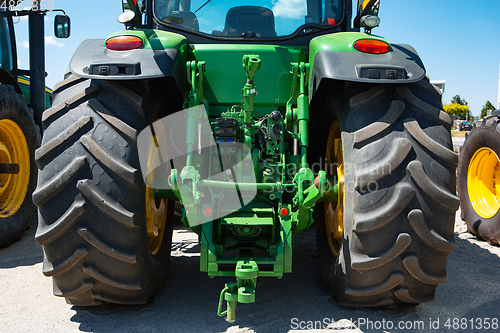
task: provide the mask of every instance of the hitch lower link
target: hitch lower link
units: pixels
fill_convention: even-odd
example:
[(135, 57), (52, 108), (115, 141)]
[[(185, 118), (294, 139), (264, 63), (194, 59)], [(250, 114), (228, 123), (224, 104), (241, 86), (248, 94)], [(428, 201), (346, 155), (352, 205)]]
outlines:
[[(229, 323), (233, 323), (235, 320), (235, 313), (237, 302), (246, 304), (255, 302), (255, 289), (259, 270), (256, 261), (238, 261), (235, 270), (235, 275), (237, 279), (237, 283), (231, 282), (226, 284), (220, 295), (218, 307), (218, 315), (221, 317), (227, 315), (226, 319)], [(224, 299), (227, 303), (227, 309), (222, 312), (222, 310)]]

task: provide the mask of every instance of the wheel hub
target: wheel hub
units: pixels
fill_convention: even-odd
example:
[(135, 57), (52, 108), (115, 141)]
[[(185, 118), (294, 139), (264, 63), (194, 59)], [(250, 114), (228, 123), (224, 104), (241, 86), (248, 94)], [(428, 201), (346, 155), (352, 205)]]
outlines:
[(332, 176), (336, 176), (338, 183), (338, 198), (337, 202), (333, 201), (325, 201), (325, 216), (327, 237), (332, 254), (336, 256), (340, 253), (340, 247), (343, 231), (343, 220), (345, 201), (344, 190), (344, 173), (343, 154), (340, 127), (336, 121), (331, 128), (327, 145), (326, 159), (327, 167), (326, 174)]
[(167, 206), (165, 200), (161, 199), (154, 199), (154, 189), (146, 186), (146, 215), (147, 227), (148, 241), (151, 253), (155, 255), (159, 252), (163, 241), (165, 228), (166, 224)]
[(15, 122), (8, 119), (2, 119), (0, 122), (0, 163), (11, 163), (20, 165), (18, 174), (10, 174), (6, 173), (0, 174), (0, 218), (6, 218), (11, 216), (16, 213), (23, 203), (28, 190), (30, 175), (30, 161), (29, 148), (24, 134), (19, 126)]
[[(146, 216), (148, 241), (151, 253), (155, 255), (159, 253), (163, 241), (165, 228), (166, 224), (167, 208), (166, 200), (162, 199), (155, 199), (154, 188), (146, 186)], [(149, 158), (147, 166), (148, 183), (154, 183), (155, 172), (153, 166), (159, 164), (157, 159), (159, 155), (154, 151), (159, 149), (159, 140), (165, 141), (164, 137), (159, 138), (156, 136), (150, 141), (149, 148)]]
[(470, 162), (468, 170), (467, 181), (469, 198), (472, 205), (477, 214), (483, 218), (489, 219), (496, 215), (500, 209), (500, 160), (494, 151), (485, 147), (476, 151)]

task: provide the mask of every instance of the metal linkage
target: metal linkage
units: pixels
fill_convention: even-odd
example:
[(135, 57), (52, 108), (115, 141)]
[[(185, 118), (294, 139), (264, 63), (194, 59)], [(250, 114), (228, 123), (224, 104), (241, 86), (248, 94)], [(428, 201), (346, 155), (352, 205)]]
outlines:
[(243, 58), (243, 66), (247, 74), (247, 81), (242, 91), (243, 100), (244, 118), (244, 123), (248, 126), (253, 124), (254, 100), (256, 93), (256, 88), (253, 82), (256, 72), (260, 69), (261, 65), (261, 61), (258, 55), (245, 55)]
[[(254, 261), (238, 261), (235, 271), (235, 275), (237, 279), (237, 283), (227, 283), (222, 291), (220, 295), (218, 309), (218, 315), (221, 316), (227, 315), (227, 321), (231, 323), (235, 322), (235, 310), (238, 302), (247, 304), (255, 302), (255, 289), (257, 281), (257, 277), (259, 276), (259, 269), (257, 263)], [(223, 299), (227, 301), (227, 311), (222, 312)]]
[[(202, 132), (211, 131), (216, 144), (202, 153), (195, 153), (195, 146), (200, 140), (200, 125), (207, 117), (199, 106), (205, 100), (202, 83), (205, 66), (204, 62), (189, 61), (187, 65), (188, 79), (191, 89), (186, 95), (185, 103), (187, 158), (185, 167), (179, 172), (173, 169), (168, 181), (174, 192), (184, 206), (184, 223), (200, 235), (200, 270), (211, 276), (236, 276), (236, 283), (227, 283), (219, 297), (218, 316), (227, 316), (228, 322), (234, 322), (237, 303), (251, 303), (255, 301), (256, 277), (281, 277), (292, 270), (292, 251), (293, 237), (313, 223), (313, 207), (319, 199), (337, 200), (337, 187), (327, 188), (331, 181), (322, 170), (316, 177), (307, 164), (307, 151), (309, 143), (309, 109), (307, 91), (309, 63), (291, 63), (292, 84), (290, 98), (286, 106), (286, 112), (279, 107), (263, 117), (261, 109), (254, 110), (254, 101), (257, 94), (254, 78), (262, 63), (259, 55), (244, 55), (242, 61), (247, 78), (241, 94), (242, 103), (218, 114), (208, 114), (209, 127)], [(201, 160), (207, 162), (208, 172), (199, 168)], [(223, 301), (227, 301), (227, 309), (222, 311)], [(296, 148), (291, 147), (290, 142), (296, 142)]]
[(184, 107), (186, 110), (187, 126), (186, 133), (187, 155), (187, 166), (192, 166), (192, 155), (197, 138), (196, 133), (198, 120), (201, 116), (199, 108), (195, 108), (204, 100), (205, 100), (203, 90), (203, 74), (205, 71), (205, 62), (188, 61), (186, 65), (188, 73), (188, 81), (191, 86), (191, 91), (187, 92), (186, 100)]
[[(291, 73), (293, 76), (293, 83), (291, 96), (287, 104), (287, 114), (290, 114), (289, 118), (296, 120), (298, 123), (298, 138), (300, 150), (301, 162), (301, 168), (307, 168), (307, 150), (309, 143), (309, 130), (308, 126), (309, 120), (309, 112), (308, 99), (306, 87), (308, 80), (310, 65), (307, 63), (300, 62), (302, 63), (291, 63)], [(293, 102), (296, 102), (297, 107), (292, 109)]]

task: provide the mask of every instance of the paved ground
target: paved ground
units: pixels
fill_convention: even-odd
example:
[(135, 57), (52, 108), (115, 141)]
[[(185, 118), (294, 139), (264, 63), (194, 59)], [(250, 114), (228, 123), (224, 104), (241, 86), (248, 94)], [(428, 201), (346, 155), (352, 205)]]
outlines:
[[(258, 279), (257, 303), (237, 306), (237, 321), (232, 325), (215, 315), (219, 293), (227, 279), (210, 279), (203, 273), (199, 272), (198, 250), (192, 233), (182, 229), (176, 230), (173, 251), (171, 277), (163, 289), (152, 303), (138, 307), (110, 306), (91, 308), (81, 308), (67, 305), (64, 300), (53, 296), (51, 279), (42, 275), (42, 249), (34, 243), (35, 224), (27, 232), (22, 240), (5, 249), (0, 250), (0, 332), (198, 332), (285, 332), (309, 325), (318, 329), (309, 332), (322, 332), (320, 323), (329, 324), (336, 330), (323, 330), (337, 333), (378, 332), (499, 332), (492, 325), (500, 319), (500, 296), (498, 284), (500, 267), (500, 249), (479, 241), (466, 232), (464, 224), (457, 219), (456, 228), (457, 249), (451, 254), (448, 266), (448, 281), (438, 287), (435, 301), (415, 307), (395, 310), (374, 310), (342, 308), (319, 284), (316, 269), (316, 261), (314, 229), (307, 230), (298, 237), (294, 251), (294, 272), (281, 279)], [(478, 323), (489, 324), (490, 330), (478, 330)], [(400, 324), (407, 328), (399, 330), (395, 328)], [(444, 326), (449, 319), (449, 330)]]
[(465, 140), (465, 137), (452, 137), (453, 144), (453, 148), (456, 149), (458, 149), (458, 147), (462, 146)]

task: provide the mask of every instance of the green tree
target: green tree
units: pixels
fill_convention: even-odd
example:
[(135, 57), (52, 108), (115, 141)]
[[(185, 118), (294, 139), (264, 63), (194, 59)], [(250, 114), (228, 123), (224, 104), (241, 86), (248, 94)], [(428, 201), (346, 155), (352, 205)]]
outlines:
[(460, 95), (456, 95), (452, 97), (451, 102), (452, 104), (456, 104), (468, 106), (468, 101), (467, 103), (465, 99), (462, 99)]
[(488, 111), (495, 111), (496, 109), (490, 101), (488, 100), (484, 106), (483, 107), (481, 113), (481, 118), (483, 118), (487, 115)]
[(453, 117), (454, 116), (459, 119), (464, 120), (467, 118), (467, 114), (469, 114), (469, 120), (471, 117), (470, 112), (470, 108), (466, 105), (464, 105), (456, 103), (451, 103), (453, 104), (443, 104), (444, 111)]
[(472, 122), (474, 119), (467, 102), (464, 98), (463, 100), (460, 95), (454, 95), (451, 100), (451, 104), (443, 104), (443, 109), (455, 119), (465, 120), (467, 119)]

